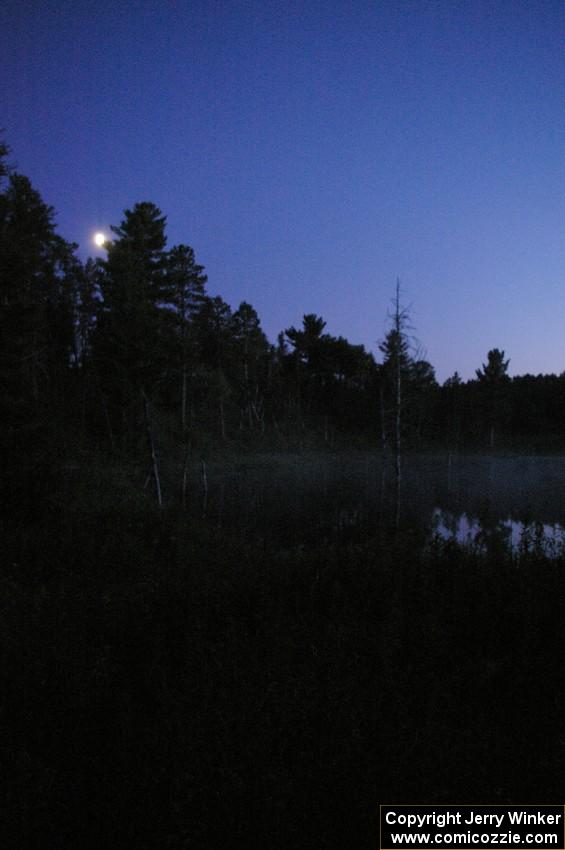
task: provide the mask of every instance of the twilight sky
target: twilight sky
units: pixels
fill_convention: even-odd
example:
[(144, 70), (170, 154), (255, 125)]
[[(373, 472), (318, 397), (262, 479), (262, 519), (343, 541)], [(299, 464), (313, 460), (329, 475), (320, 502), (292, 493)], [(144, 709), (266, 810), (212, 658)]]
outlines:
[(188, 242), (208, 272), (210, 294), (221, 294), (235, 309), (242, 299), (252, 302), (270, 339), (310, 311), (324, 316), (328, 331), (374, 350), (387, 329), (386, 318), (397, 275), (401, 280), (417, 337), (441, 381), (457, 370), (468, 379), (493, 347), (505, 349), (512, 374), (565, 371), (565, 3), (560, 0), (399, 0), (384, 2), (321, 0), (135, 0), (72, 0), (5, 0), (0, 7), (0, 122), (14, 162), (55, 209), (60, 235), (79, 243), (82, 258), (96, 254), (93, 231), (121, 221), (123, 209), (143, 200), (154, 201), (168, 217), (169, 244)]

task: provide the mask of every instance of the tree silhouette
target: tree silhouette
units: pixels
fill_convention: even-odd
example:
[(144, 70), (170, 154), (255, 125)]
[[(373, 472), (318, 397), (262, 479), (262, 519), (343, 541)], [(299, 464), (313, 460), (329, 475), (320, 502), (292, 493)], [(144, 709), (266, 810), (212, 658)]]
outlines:
[[(71, 279), (80, 265), (74, 254), (74, 248), (55, 232), (53, 209), (44, 202), (27, 177), (13, 172), (3, 163), (0, 199), (0, 378), (3, 390), (0, 403), (0, 441), (3, 457), (3, 470), (14, 491), (20, 486), (27, 491), (47, 486), (50, 477), (49, 460), (61, 435), (60, 424), (68, 398), (68, 374), (74, 345)], [(7, 151), (5, 145), (0, 152), (0, 161)]]
[(206, 296), (205, 289), (207, 277), (204, 273), (204, 267), (196, 263), (194, 251), (191, 247), (182, 244), (173, 247), (166, 257), (166, 280), (167, 300), (169, 308), (168, 317), (172, 330), (171, 339), (174, 343), (173, 359), (178, 365), (178, 372), (180, 376), (180, 417), (182, 434), (186, 439), (187, 423), (187, 410), (190, 372), (196, 368), (197, 354), (197, 342), (195, 326), (195, 318), (202, 306)]
[(507, 371), (510, 360), (504, 360), (505, 352), (496, 348), (489, 351), (487, 355), (487, 363), (482, 365), (482, 369), (477, 369), (476, 373), (478, 380), (486, 395), (487, 413), (489, 428), (489, 445), (492, 450), (495, 444), (495, 432), (499, 424), (503, 395), (504, 386), (509, 383)]
[(110, 228), (117, 238), (105, 244), (107, 259), (100, 262), (100, 288), (103, 301), (93, 343), (96, 364), (102, 386), (109, 397), (117, 417), (115, 426), (131, 439), (136, 430), (139, 407), (143, 392), (153, 399), (168, 367), (162, 336), (165, 328), (162, 319), (162, 307), (171, 303), (172, 296), (166, 272), (166, 254), (165, 218), (154, 204), (145, 202), (135, 205), (132, 210), (126, 210), (121, 225)]
[(232, 342), (234, 362), (236, 369), (235, 380), (239, 387), (240, 411), (240, 429), (245, 420), (250, 430), (256, 425), (264, 429), (264, 391), (270, 348), (267, 340), (261, 328), (259, 318), (253, 307), (246, 302), (242, 302), (232, 318)]
[(489, 385), (498, 385), (503, 382), (508, 378), (507, 371), (510, 360), (504, 360), (505, 352), (496, 348), (489, 351), (487, 355), (487, 364), (482, 363), (482, 369), (477, 369), (476, 372), (477, 377), (480, 382)]
[(401, 447), (403, 396), (403, 387), (409, 371), (410, 363), (408, 331), (409, 327), (409, 312), (407, 308), (402, 307), (400, 299), (400, 282), (397, 278), (395, 295), (393, 302), (393, 310), (390, 316), (392, 326), (379, 348), (383, 356), (382, 372), (386, 386), (392, 398), (395, 468), (397, 480), (401, 477)]
[(200, 309), (195, 317), (195, 325), (201, 362), (200, 379), (200, 394), (210, 402), (212, 411), (219, 411), (220, 432), (223, 440), (227, 437), (226, 403), (232, 392), (227, 379), (231, 360), (232, 328), (232, 314), (230, 306), (219, 296), (205, 298)]

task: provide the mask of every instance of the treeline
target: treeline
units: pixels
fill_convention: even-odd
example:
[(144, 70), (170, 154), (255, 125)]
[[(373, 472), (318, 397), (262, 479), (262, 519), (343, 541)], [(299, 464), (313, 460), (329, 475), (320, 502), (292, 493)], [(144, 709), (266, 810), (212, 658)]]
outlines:
[(304, 315), (301, 325), (283, 330), (274, 346), (266, 337), (255, 309), (244, 301), (234, 310), (220, 297), (207, 293), (207, 278), (190, 245), (167, 246), (166, 219), (155, 205), (144, 201), (127, 210), (106, 246), (106, 258), (80, 263), (76, 248), (56, 233), (53, 213), (27, 179), (8, 167), (6, 145), (0, 149), (0, 230), (1, 314), (0, 371), (2, 375), (2, 445), (9, 470), (33, 465), (34, 474), (54, 456), (87, 443), (127, 455), (149, 445), (156, 478), (158, 447), (165, 440), (185, 452), (231, 443), (243, 447), (294, 448), (315, 445), (393, 446), (397, 430), (406, 448), (510, 446), (521, 440), (559, 441), (565, 419), (565, 375), (508, 377), (505, 353), (493, 348), (475, 380), (462, 382), (456, 374), (440, 388), (430, 363), (412, 351), (405, 310), (392, 315), (391, 328), (379, 347), (380, 363), (363, 347), (326, 333), (324, 319), (314, 314)]

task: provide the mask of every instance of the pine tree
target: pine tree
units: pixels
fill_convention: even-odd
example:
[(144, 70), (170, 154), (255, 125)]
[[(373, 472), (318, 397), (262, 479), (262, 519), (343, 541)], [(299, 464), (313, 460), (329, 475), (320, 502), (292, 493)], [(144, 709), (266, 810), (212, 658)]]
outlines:
[(202, 383), (201, 388), (211, 404), (212, 411), (219, 411), (219, 428), (223, 440), (227, 437), (226, 403), (232, 393), (227, 376), (229, 372), (232, 356), (232, 314), (230, 306), (219, 296), (205, 298), (200, 309), (195, 317), (195, 326), (202, 369), (201, 374)]
[(240, 389), (240, 428), (245, 418), (250, 429), (256, 424), (264, 428), (264, 405), (262, 387), (265, 381), (269, 354), (269, 344), (261, 328), (259, 318), (253, 307), (246, 302), (242, 302), (232, 318), (232, 337), (233, 363), (235, 370), (235, 379)]
[(102, 390), (109, 399), (114, 416), (113, 427), (131, 437), (137, 431), (141, 405), (144, 395), (154, 400), (168, 367), (166, 352), (162, 339), (163, 329), (163, 307), (171, 303), (171, 293), (167, 272), (165, 218), (154, 204), (145, 202), (134, 205), (133, 210), (126, 210), (121, 225), (110, 228), (117, 238), (106, 244), (107, 260), (100, 262), (100, 287), (102, 298), (102, 306), (93, 340), (93, 353)]
[(100, 270), (96, 261), (90, 257), (74, 279), (73, 301), (74, 325), (74, 342), (73, 365), (84, 369), (91, 358), (92, 348), (92, 339), (96, 325), (97, 315), (101, 305), (101, 300), (99, 280)]
[(79, 265), (74, 253), (75, 248), (55, 233), (53, 209), (46, 205), (27, 177), (11, 173), (5, 193), (0, 198), (0, 322), (1, 326), (0, 351), (1, 367), (13, 398), (13, 412), (22, 405), (45, 403), (55, 385), (69, 366), (73, 347), (71, 279)]
[(499, 423), (503, 398), (503, 390), (509, 379), (507, 372), (510, 360), (504, 360), (505, 352), (496, 348), (489, 351), (487, 355), (487, 363), (482, 365), (482, 369), (477, 369), (476, 373), (478, 380), (486, 395), (488, 410), (487, 414), (489, 425), (489, 445), (492, 450), (495, 444), (495, 434)]
[(4, 456), (4, 469), (13, 486), (37, 489), (47, 485), (49, 461), (57, 441), (62, 436), (61, 421), (73, 346), (72, 290), (71, 279), (79, 265), (72, 246), (55, 233), (53, 209), (45, 204), (26, 176), (11, 172), (3, 163), (2, 169), (3, 179), (0, 197), (0, 379), (2, 386), (0, 409), (0, 441)]
[(182, 244), (172, 248), (166, 259), (166, 271), (167, 303), (169, 307), (169, 323), (172, 329), (171, 340), (174, 344), (173, 359), (178, 365), (178, 373), (180, 377), (180, 412), (181, 430), (185, 438), (187, 428), (187, 410), (190, 372), (195, 370), (198, 351), (195, 323), (195, 318), (202, 306), (206, 296), (205, 288), (208, 277), (204, 274), (204, 267), (196, 263), (194, 251), (191, 247)]

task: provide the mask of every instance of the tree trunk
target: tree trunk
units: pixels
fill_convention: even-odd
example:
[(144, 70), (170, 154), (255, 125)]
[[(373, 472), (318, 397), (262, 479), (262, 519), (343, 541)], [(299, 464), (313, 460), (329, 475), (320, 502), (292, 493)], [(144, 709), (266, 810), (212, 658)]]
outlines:
[(380, 404), (380, 414), (381, 436), (381, 444), (383, 453), (386, 451), (387, 447), (386, 424), (385, 417), (384, 390), (382, 383), (379, 388)]
[(206, 466), (204, 459), (201, 463), (202, 469), (203, 498), (202, 514), (204, 518), (206, 516), (208, 496), (208, 484)]
[(400, 307), (400, 282), (397, 278), (396, 290), (394, 323), (397, 334), (397, 344), (395, 376), (395, 473), (399, 483), (401, 476), (401, 406), (402, 402), (401, 373), (401, 347), (403, 331), (403, 312)]
[(227, 439), (226, 438), (225, 416), (223, 400), (220, 400), (219, 406), (220, 412), (220, 419), (221, 435), (223, 440)]
[(187, 402), (187, 371), (186, 364), (183, 362), (181, 395), (181, 431), (184, 439), (187, 426), (186, 418)]
[(183, 467), (182, 486), (182, 503), (183, 509), (186, 508), (186, 496), (188, 476), (188, 469), (190, 453), (190, 444), (186, 445)]
[(145, 420), (150, 451), (153, 475), (155, 482), (157, 499), (160, 508), (162, 508), (162, 495), (158, 461), (151, 424), (148, 399), (144, 390), (142, 390), (142, 394), (144, 405)]

